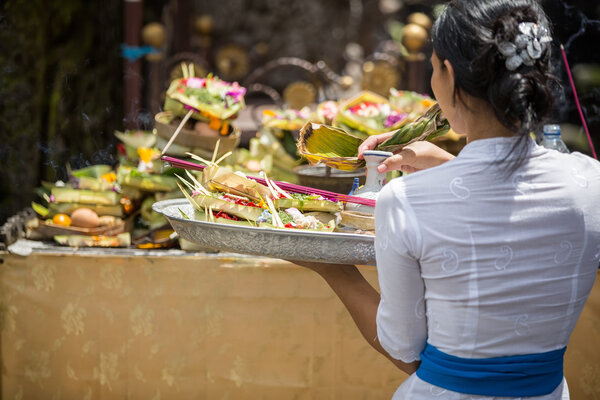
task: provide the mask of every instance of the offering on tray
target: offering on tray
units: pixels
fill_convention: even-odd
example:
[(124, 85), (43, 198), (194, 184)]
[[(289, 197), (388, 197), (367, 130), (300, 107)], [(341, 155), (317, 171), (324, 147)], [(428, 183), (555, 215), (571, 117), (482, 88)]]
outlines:
[(292, 109), (265, 109), (262, 116), (261, 127), (255, 138), (250, 139), (248, 156), (256, 166), (259, 160), (262, 164), (269, 164), (268, 169), (263, 169), (274, 179), (297, 183), (298, 179), (294, 172), (294, 168), (302, 162), (297, 152), (296, 143), (300, 128), (312, 117), (309, 107), (298, 110)]
[(182, 191), (194, 209), (194, 218), (198, 220), (256, 227), (267, 227), (287, 229), (297, 229), (323, 231), (331, 231), (335, 229), (337, 217), (335, 213), (341, 211), (341, 203), (317, 195), (293, 193), (289, 193), (280, 188), (276, 183), (265, 177), (265, 185), (247, 178), (241, 174), (219, 167), (217, 162), (207, 161), (194, 156), (208, 166), (203, 170), (201, 181), (197, 180), (192, 174), (188, 172), (189, 181), (181, 179), (191, 193), (181, 186)]
[(29, 237), (35, 239), (50, 239), (57, 235), (114, 235), (124, 232), (127, 228), (125, 218), (132, 210), (131, 204), (126, 197), (116, 191), (116, 174), (109, 165), (95, 165), (70, 172), (70, 178), (68, 182), (43, 182), (41, 187), (37, 190), (42, 202), (32, 202), (32, 207), (41, 218), (30, 225)]
[(391, 87), (390, 92), (389, 100), (391, 104), (400, 110), (407, 113), (409, 120), (413, 120), (424, 113), (437, 102), (427, 95), (418, 93), (413, 91), (403, 90), (398, 90)]
[(199, 120), (208, 122), (211, 128), (220, 132), (223, 136), (230, 133), (229, 120), (234, 119), (241, 109), (245, 107), (244, 96), (247, 91), (236, 82), (230, 83), (222, 80), (212, 74), (204, 78), (195, 77), (192, 71), (182, 65), (185, 77), (172, 81), (166, 92), (165, 110), (170, 111), (177, 115), (183, 116), (191, 109), (192, 117)]
[(397, 129), (410, 121), (408, 113), (401, 110), (392, 105), (387, 99), (372, 92), (364, 91), (340, 105), (333, 125), (337, 126), (362, 138), (366, 139), (369, 135), (373, 135)]
[[(213, 150), (220, 136), (226, 138), (222, 144), (222, 149), (235, 148), (239, 143), (241, 132), (232, 126), (232, 122), (237, 116), (240, 110), (245, 107), (244, 96), (247, 91), (236, 82), (230, 83), (210, 74), (206, 77), (202, 78), (194, 76), (193, 67), (182, 64), (183, 78), (173, 80), (166, 92), (164, 108), (166, 113), (160, 113), (155, 117), (160, 140), (165, 140), (165, 144), (161, 143), (163, 155), (170, 149), (171, 154), (181, 155), (186, 152), (197, 151), (188, 147), (200, 148), (203, 152)], [(190, 123), (190, 119), (196, 122)]]
[[(241, 132), (239, 129), (231, 127), (229, 134), (223, 135), (217, 130), (211, 128), (209, 123), (193, 119), (189, 119), (183, 126), (169, 149), (169, 154), (179, 155), (183, 155), (188, 152), (201, 154), (209, 157), (216, 145), (217, 141), (220, 141), (219, 150), (219, 156), (236, 148), (240, 142)], [(162, 148), (173, 135), (183, 120), (169, 111), (157, 113), (155, 119), (155, 124), (157, 135), (157, 147)]]
[(116, 177), (118, 185), (118, 192), (132, 200), (140, 212), (136, 221), (135, 237), (145, 234), (147, 230), (153, 230), (168, 224), (165, 218), (152, 210), (152, 205), (155, 201), (170, 198), (181, 197), (177, 184), (177, 179), (174, 175), (175, 170), (171, 168), (166, 168), (160, 160), (160, 151), (156, 146), (157, 134), (143, 131), (127, 131), (125, 132), (115, 132), (115, 136), (121, 140), (119, 155), (120, 163), (116, 171)]
[(299, 110), (291, 109), (267, 109), (263, 111), (263, 115), (261, 123), (264, 128), (276, 130), (289, 131), (298, 131), (311, 117), (311, 111), (307, 106)]
[(326, 101), (322, 102), (317, 105), (316, 114), (316, 121), (329, 125), (332, 125), (335, 119), (339, 109), (339, 105), (338, 102), (331, 100)]
[(174, 199), (155, 203), (153, 208), (167, 218), (177, 233), (191, 243), (215, 250), (271, 257), (289, 260), (323, 262), (331, 264), (375, 265), (374, 235), (370, 234), (362, 234), (354, 231), (350, 232), (332, 232), (301, 229), (273, 229), (269, 228), (228, 224), (203, 221), (194, 218), (194, 209), (188, 200), (182, 199)]

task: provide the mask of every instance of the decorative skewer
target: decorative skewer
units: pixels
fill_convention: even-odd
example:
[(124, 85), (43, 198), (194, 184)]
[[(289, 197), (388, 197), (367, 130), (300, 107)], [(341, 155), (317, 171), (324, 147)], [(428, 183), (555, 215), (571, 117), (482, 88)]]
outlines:
[(598, 158), (586, 123), (580, 103), (578, 97), (576, 89), (574, 82), (567, 59), (566, 52), (562, 43), (560, 47), (561, 50), (566, 69), (572, 90), (581, 121), (589, 143), (593, 157), (598, 161)]
[(191, 109), (190, 109), (186, 115), (184, 117), (179, 125), (176, 130), (171, 137), (168, 142), (163, 149), (161, 153), (161, 156), (163, 156), (172, 143), (183, 128), (195, 110)]
[[(356, 196), (352, 196), (304, 186), (289, 183), (269, 180), (270, 182), (275, 184), (282, 189), (290, 192), (306, 194), (313, 194), (323, 196), (323, 197), (349, 203), (360, 204), (373, 207), (377, 204), (374, 199), (369, 199)], [(200, 171), (204, 169), (204, 165), (199, 164), (167, 156), (162, 156), (161, 160), (167, 162), (173, 166), (188, 170), (196, 170)], [(264, 185), (268, 185), (267, 184), (265, 179), (251, 176), (246, 177)]]

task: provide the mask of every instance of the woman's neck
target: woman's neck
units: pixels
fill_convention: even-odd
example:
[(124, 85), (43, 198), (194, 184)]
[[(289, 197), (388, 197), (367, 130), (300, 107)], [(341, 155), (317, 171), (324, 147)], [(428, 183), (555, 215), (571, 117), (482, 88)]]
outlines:
[(482, 100), (474, 100), (471, 98), (468, 107), (461, 107), (461, 123), (463, 132), (467, 137), (467, 141), (470, 142), (475, 140), (499, 137), (513, 137), (515, 133), (500, 123), (496, 117), (493, 110), (489, 104)]

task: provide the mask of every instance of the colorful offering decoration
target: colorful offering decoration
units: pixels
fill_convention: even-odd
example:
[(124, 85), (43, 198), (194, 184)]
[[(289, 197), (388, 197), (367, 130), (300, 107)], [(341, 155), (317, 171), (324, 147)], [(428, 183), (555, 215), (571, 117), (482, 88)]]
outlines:
[(365, 91), (347, 101), (340, 106), (333, 125), (365, 138), (371, 135), (375, 135), (397, 129), (409, 121), (409, 114), (393, 106), (387, 99), (372, 92)]

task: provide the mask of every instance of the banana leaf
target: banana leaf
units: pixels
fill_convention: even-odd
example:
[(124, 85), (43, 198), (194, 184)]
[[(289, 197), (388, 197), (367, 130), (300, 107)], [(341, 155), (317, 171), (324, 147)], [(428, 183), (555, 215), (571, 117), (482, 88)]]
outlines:
[(221, 211), (240, 218), (251, 221), (256, 221), (263, 212), (264, 208), (258, 207), (246, 206), (219, 199), (209, 195), (197, 194), (192, 198), (196, 202), (191, 204), (198, 210), (204, 210), (205, 207), (217, 211)]
[(136, 171), (137, 169), (121, 165), (117, 170), (117, 180), (120, 185), (134, 187), (149, 192), (172, 191), (177, 189), (177, 179), (170, 175), (154, 174)]
[(87, 176), (80, 176), (78, 179), (78, 189), (85, 189), (97, 191), (108, 191), (112, 190), (115, 185), (115, 182), (109, 182), (100, 178), (96, 178)]
[(152, 133), (147, 131), (135, 130), (126, 130), (125, 132), (115, 131), (114, 134), (118, 139), (126, 145), (132, 147), (135, 151), (141, 147), (150, 148), (154, 146), (156, 142), (156, 135)]
[(285, 209), (294, 207), (303, 212), (316, 211), (332, 213), (339, 212), (342, 208), (341, 203), (339, 203), (327, 200), (307, 199), (305, 200), (299, 199), (295, 199), (281, 198), (274, 200), (274, 204), (277, 209)]
[(297, 145), (299, 154), (306, 158), (312, 164), (322, 163), (333, 168), (347, 171), (351, 171), (365, 166), (364, 160), (359, 160), (357, 156), (359, 145), (362, 143), (363, 139), (341, 129), (332, 126), (307, 122), (301, 130)]
[(109, 205), (118, 205), (121, 198), (121, 195), (113, 191), (98, 191), (79, 189), (55, 187), (51, 189), (51, 193), (57, 203), (79, 203), (86, 204)]
[(407, 145), (416, 141), (425, 140), (431, 140), (448, 132), (450, 128), (448, 121), (443, 115), (438, 103), (429, 108), (426, 113), (414, 121), (405, 125), (399, 129), (387, 140), (376, 147), (379, 150), (395, 152), (400, 150)]
[(111, 165), (97, 164), (99, 165), (94, 165), (80, 169), (71, 171), (71, 174), (75, 177), (79, 178), (84, 177), (99, 178), (103, 175), (109, 173), (112, 169)]

